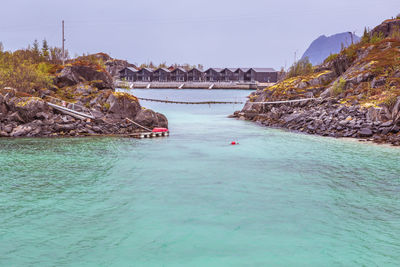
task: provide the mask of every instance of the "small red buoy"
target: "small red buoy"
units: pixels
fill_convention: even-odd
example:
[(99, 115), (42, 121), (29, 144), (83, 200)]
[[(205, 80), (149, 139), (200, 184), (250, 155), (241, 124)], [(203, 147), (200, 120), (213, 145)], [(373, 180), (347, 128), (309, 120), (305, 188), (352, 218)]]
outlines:
[(236, 145), (237, 144), (234, 140), (233, 142), (232, 140), (231, 145)]

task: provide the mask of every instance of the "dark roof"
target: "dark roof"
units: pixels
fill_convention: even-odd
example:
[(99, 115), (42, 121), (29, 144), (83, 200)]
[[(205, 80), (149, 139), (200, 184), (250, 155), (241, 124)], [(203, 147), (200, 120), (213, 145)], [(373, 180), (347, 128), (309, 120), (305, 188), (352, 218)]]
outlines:
[(138, 71), (147, 70), (149, 72), (153, 72), (154, 70), (150, 68), (142, 68)]
[(235, 71), (239, 68), (226, 68), (221, 71), (228, 70), (232, 72), (237, 72)]
[(234, 71), (236, 72), (240, 70), (244, 72), (248, 72), (246, 71), (250, 70), (250, 68), (238, 68)]
[(197, 68), (192, 68), (192, 69), (187, 72), (189, 72), (197, 70), (197, 71), (202, 72), (204, 71), (202, 71)]
[(162, 70), (163, 71), (170, 73), (171, 71), (166, 68), (158, 68), (158, 69), (154, 71), (154, 72), (158, 71), (157, 72)]
[(213, 70), (217, 72), (220, 72), (224, 69), (220, 68), (210, 68), (205, 71), (206, 72), (210, 71), (208, 70)]
[(131, 67), (127, 67), (127, 69), (131, 70), (131, 71), (135, 72), (139, 71), (135, 68)]
[(187, 71), (183, 68), (181, 67), (177, 67), (179, 68), (175, 68), (172, 72), (174, 72), (178, 70), (182, 70), (181, 71), (186, 73)]
[(257, 72), (277, 72), (272, 68), (250, 68)]
[(127, 67), (119, 71), (120, 72), (125, 71), (123, 70), (127, 69), (133, 72), (138, 72), (138, 70), (132, 67)]

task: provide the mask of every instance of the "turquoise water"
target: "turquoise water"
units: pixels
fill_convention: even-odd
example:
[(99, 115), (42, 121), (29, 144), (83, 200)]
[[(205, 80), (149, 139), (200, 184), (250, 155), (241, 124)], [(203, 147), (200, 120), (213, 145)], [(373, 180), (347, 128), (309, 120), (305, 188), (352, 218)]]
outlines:
[[(0, 139), (0, 266), (400, 266), (400, 149), (291, 133), (280, 130), (263, 128), (252, 123), (225, 118), (240, 105), (199, 106), (173, 105), (143, 102), (143, 105), (164, 113), (169, 117), (171, 133), (169, 138), (147, 140), (109, 138), (55, 139)], [(134, 90), (135, 95), (172, 100), (242, 100), (249, 91), (174, 90)], [(229, 146), (232, 140), (239, 141), (239, 146)]]

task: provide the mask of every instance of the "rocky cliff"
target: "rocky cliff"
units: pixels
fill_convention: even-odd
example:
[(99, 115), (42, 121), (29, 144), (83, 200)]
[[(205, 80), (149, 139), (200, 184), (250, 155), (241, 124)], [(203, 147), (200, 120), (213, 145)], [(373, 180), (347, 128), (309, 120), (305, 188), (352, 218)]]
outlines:
[[(254, 92), (249, 96), (250, 100), (246, 103), (242, 111), (234, 113), (238, 118), (253, 120), (268, 126), (285, 128), (296, 131), (327, 136), (365, 138), (376, 142), (400, 145), (400, 20), (388, 20), (375, 28), (363, 37), (360, 43), (352, 45), (335, 55), (330, 56), (320, 65), (314, 68), (313, 72), (307, 75), (288, 78), (273, 86)], [(313, 99), (299, 102), (268, 104), (260, 104), (256, 102), (302, 99), (313, 98)]]

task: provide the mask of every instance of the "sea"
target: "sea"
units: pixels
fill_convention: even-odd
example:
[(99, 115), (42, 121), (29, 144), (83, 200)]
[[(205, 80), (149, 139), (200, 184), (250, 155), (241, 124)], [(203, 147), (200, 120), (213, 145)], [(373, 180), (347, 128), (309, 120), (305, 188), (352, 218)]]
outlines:
[[(228, 118), (233, 112), (242, 108), (244, 104), (186, 105), (141, 101), (141, 105), (166, 115), (169, 121), (170, 137), (139, 139), (109, 137), (0, 139), (0, 266), (269, 266), (400, 266), (400, 149), (350, 140), (315, 136), (264, 127), (252, 122)], [(134, 89), (127, 91), (139, 97), (164, 100), (187, 101), (221, 101), (244, 102), (251, 91), (245, 90), (208, 90)]]

